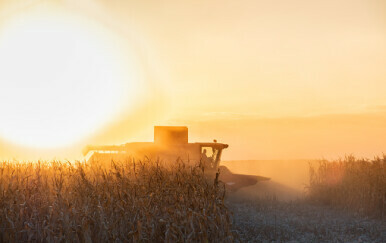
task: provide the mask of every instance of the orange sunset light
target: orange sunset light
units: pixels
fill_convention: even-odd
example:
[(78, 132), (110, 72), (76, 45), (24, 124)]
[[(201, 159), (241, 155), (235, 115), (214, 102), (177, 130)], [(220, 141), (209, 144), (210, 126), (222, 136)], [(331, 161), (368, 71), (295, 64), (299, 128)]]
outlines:
[(274, 159), (336, 157), (351, 154), (369, 157), (384, 152), (385, 146), (382, 139), (386, 134), (386, 81), (386, 6), (384, 1), (374, 0), (309, 1), (305, 0), (287, 1), (219, 1), (201, 2), (172, 0), (148, 3), (141, 1), (74, 1), (0, 1), (0, 158), (58, 158), (82, 159), (81, 150), (86, 145), (120, 144), (138, 141), (152, 141), (153, 126), (162, 125), (189, 126), (191, 141), (217, 141), (231, 144), (223, 155), (225, 159)]
[(122, 38), (104, 26), (82, 15), (57, 8), (43, 5), (27, 10), (4, 19), (0, 29), (0, 78), (1, 82), (0, 99), (1, 118), (0, 123), (0, 137), (17, 144), (38, 147), (56, 147), (70, 144), (94, 132), (113, 120), (124, 110), (132, 107), (141, 92), (141, 75), (140, 70), (136, 63), (135, 56), (122, 42)]
[(302, 242), (385, 242), (386, 208), (386, 0), (0, 0), (0, 242)]

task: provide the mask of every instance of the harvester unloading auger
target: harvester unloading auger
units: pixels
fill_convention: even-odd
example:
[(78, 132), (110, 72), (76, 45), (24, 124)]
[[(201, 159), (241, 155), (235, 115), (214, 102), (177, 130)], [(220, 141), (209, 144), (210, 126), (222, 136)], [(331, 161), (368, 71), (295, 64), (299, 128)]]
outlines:
[(219, 170), (220, 172), (219, 179), (224, 182), (227, 188), (234, 191), (240, 188), (256, 184), (259, 181), (268, 180), (268, 178), (258, 176), (237, 174), (232, 173), (227, 167), (220, 165), (222, 150), (228, 148), (228, 144), (218, 143), (215, 139), (214, 142), (204, 143), (199, 142), (193, 143), (188, 143), (188, 128), (184, 126), (154, 126), (154, 142), (134, 142), (121, 145), (103, 146), (88, 146), (83, 150), (83, 154), (86, 158), (88, 162), (97, 161), (102, 162), (119, 161), (123, 161), (129, 158), (157, 160), (175, 161), (180, 159), (187, 163), (194, 165), (202, 164), (207, 174), (214, 177)]

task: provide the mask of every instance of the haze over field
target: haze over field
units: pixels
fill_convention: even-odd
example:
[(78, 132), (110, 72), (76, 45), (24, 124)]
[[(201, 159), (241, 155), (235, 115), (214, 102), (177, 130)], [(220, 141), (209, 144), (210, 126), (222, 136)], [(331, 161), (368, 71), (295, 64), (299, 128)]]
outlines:
[(0, 0), (0, 242), (214, 242), (384, 242), (386, 229), (386, 73), (386, 0), (162, 0)]
[(190, 130), (190, 141), (211, 141), (215, 138), (231, 146), (223, 153), (223, 159), (294, 159), (333, 158), (349, 153), (359, 156), (372, 157), (385, 151), (384, 138), (386, 134), (386, 68), (386, 2), (379, 0), (306, 1), (174, 1), (150, 2), (138, 1), (16, 1), (2, 0), (0, 6), (0, 159), (81, 158), (81, 148), (87, 144), (118, 144), (134, 141), (153, 141), (153, 125), (188, 125)]

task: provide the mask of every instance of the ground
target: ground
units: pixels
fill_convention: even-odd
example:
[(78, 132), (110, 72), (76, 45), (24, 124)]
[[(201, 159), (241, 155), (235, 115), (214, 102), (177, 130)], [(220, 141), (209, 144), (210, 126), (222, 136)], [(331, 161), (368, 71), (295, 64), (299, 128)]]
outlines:
[[(257, 185), (245, 189), (240, 192), (229, 194), (227, 198), (227, 204), (233, 213), (234, 223), (234, 228), (237, 231), (242, 242), (385, 242), (386, 236), (386, 222), (384, 220), (362, 216), (339, 209), (318, 205), (312, 204), (301, 198), (296, 199), (284, 200), (278, 196), (272, 196), (263, 198), (253, 197), (249, 197), (258, 186)], [(273, 182), (265, 182), (267, 186), (272, 186)], [(259, 187), (265, 186), (260, 183)]]

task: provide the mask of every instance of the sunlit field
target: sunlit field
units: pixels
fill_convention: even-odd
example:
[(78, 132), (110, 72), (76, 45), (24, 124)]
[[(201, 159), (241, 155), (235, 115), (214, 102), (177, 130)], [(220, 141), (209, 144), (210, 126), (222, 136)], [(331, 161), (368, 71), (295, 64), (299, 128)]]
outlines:
[[(226, 191), (224, 183), (214, 178), (207, 178), (201, 166), (191, 167), (180, 161), (168, 164), (157, 161), (135, 161), (129, 160), (123, 163), (87, 163), (62, 161), (44, 162), (0, 162), (0, 242), (40, 241), (53, 242), (67, 241), (76, 242), (134, 242), (138, 241), (151, 242), (215, 242), (293, 240), (301, 242), (338, 240), (349, 241), (360, 239), (379, 242), (382, 237), (385, 203), (386, 157), (369, 160), (348, 157), (342, 160), (314, 162), (306, 166), (302, 161), (298, 161), (298, 170), (288, 171), (288, 176), (298, 171), (303, 163), (309, 170), (309, 184), (305, 185), (303, 197), (280, 197), (294, 188), (274, 181), (264, 181), (236, 192)], [(280, 170), (279, 166), (284, 166), (284, 161), (279, 161), (270, 166)], [(261, 161), (257, 161), (259, 165), (255, 170), (261, 169)], [(249, 167), (253, 168), (253, 162), (249, 161)], [(374, 219), (365, 219), (366, 215)]]
[(217, 181), (205, 179), (202, 168), (198, 167), (187, 168), (183, 163), (177, 162), (168, 168), (157, 163), (141, 161), (103, 166), (99, 164), (72, 163), (55, 161), (34, 163), (2, 162), (0, 166), (0, 242), (110, 242), (198, 242), (233, 242), (236, 235), (232, 234), (230, 212), (224, 204), (224, 185)]
[(0, 243), (17, 242), (185, 242), (381, 242), (386, 242), (386, 81), (386, 0), (333, 0), (321, 1), (299, 0), (206, 1), (74, 0), (0, 0)]
[(234, 217), (233, 227), (238, 232), (239, 240), (247, 242), (383, 242), (386, 225), (384, 220), (386, 197), (386, 176), (385, 157), (371, 159), (361, 159), (350, 156), (340, 160), (273, 160), (225, 161), (224, 164), (234, 171), (266, 176), (272, 179), (268, 181), (262, 181), (253, 186), (243, 188), (232, 194), (228, 194), (229, 207), (233, 213)]
[(312, 201), (328, 205), (336, 206), (340, 208), (348, 209), (359, 213), (377, 217), (384, 219), (386, 208), (386, 155), (382, 157), (377, 157), (371, 160), (365, 159), (361, 159), (349, 156), (344, 159), (333, 161), (320, 161), (319, 164), (310, 166), (310, 184), (308, 190), (308, 196)]

